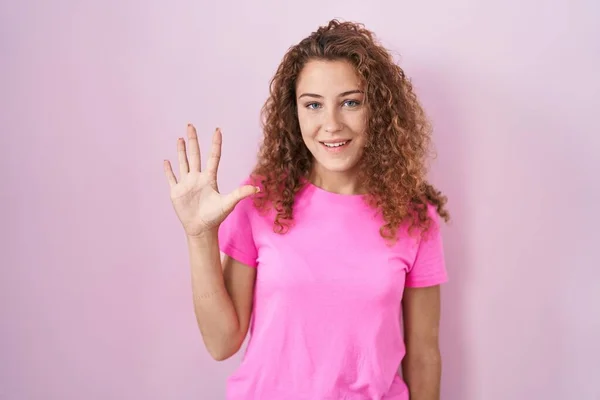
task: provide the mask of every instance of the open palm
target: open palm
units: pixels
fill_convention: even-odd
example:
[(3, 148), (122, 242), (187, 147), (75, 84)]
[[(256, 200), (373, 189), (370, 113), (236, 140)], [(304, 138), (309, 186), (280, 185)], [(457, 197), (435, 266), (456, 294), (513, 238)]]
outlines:
[(164, 161), (164, 171), (170, 187), (170, 194), (174, 209), (187, 235), (191, 237), (200, 235), (209, 230), (218, 227), (227, 216), (242, 199), (256, 193), (257, 187), (246, 185), (238, 188), (226, 195), (220, 194), (218, 190), (217, 179), (217, 173), (221, 155), (222, 139), (221, 131), (217, 129), (213, 136), (211, 152), (205, 170), (201, 170), (201, 159), (198, 139), (195, 127), (190, 124), (187, 128), (188, 146), (183, 138), (179, 138), (177, 145), (179, 168), (179, 179), (177, 179), (168, 160)]

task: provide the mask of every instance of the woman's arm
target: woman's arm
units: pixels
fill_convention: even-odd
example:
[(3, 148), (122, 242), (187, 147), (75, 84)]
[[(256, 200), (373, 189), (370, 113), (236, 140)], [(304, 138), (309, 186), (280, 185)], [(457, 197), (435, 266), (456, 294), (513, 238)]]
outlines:
[(218, 234), (216, 230), (192, 239), (188, 239), (188, 245), (191, 268), (192, 286), (194, 307), (197, 323), (202, 335), (204, 343), (208, 351), (215, 360), (224, 360), (235, 354), (240, 348), (247, 334), (251, 314), (253, 293), (256, 274), (256, 269), (248, 266), (228, 256), (224, 256), (222, 262), (218, 242)]
[(411, 400), (440, 400), (441, 371), (442, 367), (439, 343), (440, 297), (440, 285), (420, 288), (406, 288), (403, 299), (403, 308), (404, 330), (406, 349), (406, 355), (402, 364), (403, 377), (409, 387)]
[[(248, 185), (244, 185), (225, 195), (218, 192), (217, 175), (221, 155), (222, 135), (218, 128), (213, 135), (212, 147), (205, 171), (201, 170), (200, 150), (196, 129), (191, 123), (187, 127), (188, 146), (183, 138), (177, 139), (177, 148), (179, 164), (179, 178), (175, 176), (171, 164), (168, 160), (164, 160), (164, 170), (170, 189), (170, 196), (175, 211), (186, 233), (191, 270), (194, 309), (198, 325), (206, 347), (212, 357), (218, 360), (226, 359), (238, 351), (246, 336), (252, 307), (252, 296), (256, 273), (255, 269), (226, 256), (221, 262), (219, 243), (220, 228), (227, 218), (232, 218), (225, 228), (228, 232), (240, 230), (247, 233), (245, 243), (250, 241), (251, 230), (246, 222), (240, 224), (242, 211), (236, 212), (236, 208), (242, 200), (256, 194), (258, 188)], [(246, 248), (251, 248), (252, 244), (246, 243)], [(231, 234), (224, 236), (231, 239)], [(242, 244), (237, 243), (238, 250)]]

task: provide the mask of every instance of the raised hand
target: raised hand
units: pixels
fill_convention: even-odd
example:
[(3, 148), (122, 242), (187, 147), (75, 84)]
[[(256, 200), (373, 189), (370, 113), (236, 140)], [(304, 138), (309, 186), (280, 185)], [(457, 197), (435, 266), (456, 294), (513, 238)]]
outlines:
[(217, 180), (217, 172), (221, 155), (222, 135), (221, 130), (217, 128), (213, 136), (211, 153), (205, 171), (201, 171), (201, 159), (198, 139), (195, 127), (189, 123), (187, 130), (188, 146), (183, 138), (179, 138), (177, 144), (179, 167), (179, 179), (177, 179), (168, 160), (164, 160), (164, 171), (170, 187), (170, 194), (174, 209), (183, 226), (186, 234), (190, 237), (196, 237), (212, 229), (217, 228), (237, 204), (241, 200), (256, 193), (258, 188), (248, 185), (240, 187), (227, 195), (219, 194)]

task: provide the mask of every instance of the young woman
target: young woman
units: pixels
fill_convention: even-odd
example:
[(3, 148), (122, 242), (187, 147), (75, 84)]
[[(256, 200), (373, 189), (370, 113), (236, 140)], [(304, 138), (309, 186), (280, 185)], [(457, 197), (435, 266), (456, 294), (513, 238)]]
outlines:
[(170, 185), (173, 205), (187, 236), (192, 277), (195, 313), (205, 346), (214, 358), (221, 361), (237, 353), (250, 330), (250, 340), (240, 369), (228, 380), (227, 399), (234, 400), (408, 399), (417, 400), (439, 400), (441, 367), (438, 337), (440, 310), (440, 284), (447, 280), (439, 225), (441, 219), (448, 220), (444, 197), (425, 180), (430, 132), (429, 126), (405, 73), (362, 25), (332, 21), (289, 49), (273, 78), (269, 97), (264, 107), (264, 139), (256, 167), (243, 185), (227, 195), (219, 193), (216, 180), (223, 136), (217, 128), (206, 167), (202, 170), (197, 135), (193, 125), (187, 126), (187, 141), (178, 139), (179, 179), (175, 177), (169, 161), (165, 161), (165, 172)]

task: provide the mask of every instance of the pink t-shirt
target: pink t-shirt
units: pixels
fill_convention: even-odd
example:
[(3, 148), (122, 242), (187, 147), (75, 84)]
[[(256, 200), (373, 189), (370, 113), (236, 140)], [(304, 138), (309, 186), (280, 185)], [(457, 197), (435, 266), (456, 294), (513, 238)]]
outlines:
[(251, 199), (242, 200), (218, 230), (221, 251), (239, 261), (257, 269), (257, 275), (249, 342), (241, 366), (228, 380), (227, 400), (365, 400), (370, 399), (409, 400), (408, 388), (398, 373), (405, 351), (401, 321), (401, 304), (404, 288), (436, 285), (447, 281), (438, 217), (433, 206), (428, 209), (436, 222), (429, 237), (423, 241), (416, 236), (401, 235), (396, 245), (391, 246), (378, 234), (382, 221), (360, 196), (339, 195), (321, 189), (309, 183), (297, 196), (294, 209), (294, 226), (284, 235), (273, 232), (273, 214), (261, 215), (254, 207)]

